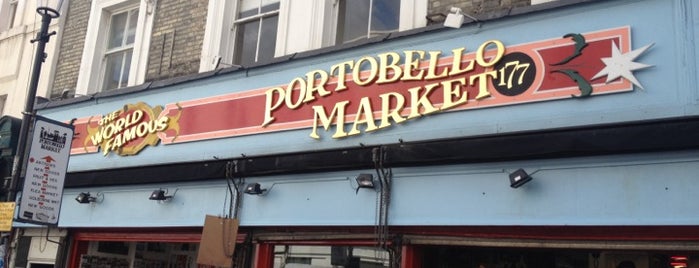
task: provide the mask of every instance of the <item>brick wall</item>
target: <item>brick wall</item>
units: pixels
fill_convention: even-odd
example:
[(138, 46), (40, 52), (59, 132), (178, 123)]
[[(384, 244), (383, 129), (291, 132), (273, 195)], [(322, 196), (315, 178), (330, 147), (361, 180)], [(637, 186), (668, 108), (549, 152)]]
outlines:
[[(159, 0), (157, 5), (149, 51), (146, 81), (151, 81), (194, 73), (198, 72), (200, 58), (206, 22), (207, 1), (174, 0)], [(70, 2), (66, 16), (66, 24), (63, 32), (53, 86), (51, 90), (51, 98), (57, 98), (66, 89), (75, 89), (83, 51), (91, 4), (90, 0), (75, 0)]]
[(206, 23), (208, 1), (174, 0), (159, 0), (157, 6), (148, 57), (148, 63), (146, 81), (151, 81), (194, 73), (198, 72)]
[[(159, 0), (157, 6), (148, 57), (146, 81), (150, 81), (197, 73), (199, 66), (207, 15), (207, 1), (173, 0)], [(91, 0), (74, 0), (69, 2), (68, 13), (60, 47), (59, 58), (52, 90), (51, 97), (59, 96), (64, 89), (75, 89), (80, 65), (88, 22)], [(428, 14), (442, 13), (446, 15), (452, 6), (459, 7), (468, 14), (485, 16), (489, 13), (509, 8), (530, 5), (530, 0), (430, 0), (428, 8)]]
[(77, 84), (78, 74), (84, 46), (84, 39), (86, 35), (89, 16), (89, 12), (91, 7), (91, 1), (85, 0), (68, 1), (69, 5), (66, 14), (62, 14), (66, 19), (64, 28), (62, 33), (58, 56), (58, 61), (53, 82), (50, 91), (51, 98), (59, 97), (64, 89), (69, 89), (74, 90)]
[[(428, 7), (428, 14), (438, 14), (436, 13), (448, 14), (451, 7), (458, 7), (462, 9), (462, 11), (470, 15), (482, 17), (487, 17), (488, 13), (510, 8), (515, 7), (527, 6), (531, 4), (531, 0), (430, 0)], [(439, 21), (435, 21), (435, 23), (441, 23), (443, 19)]]

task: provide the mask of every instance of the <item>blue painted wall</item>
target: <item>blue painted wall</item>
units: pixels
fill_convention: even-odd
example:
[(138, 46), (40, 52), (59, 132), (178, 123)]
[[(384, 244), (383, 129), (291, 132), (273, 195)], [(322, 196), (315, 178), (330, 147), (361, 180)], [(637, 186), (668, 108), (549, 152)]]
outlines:
[[(97, 154), (71, 156), (69, 171), (76, 171), (227, 158), (357, 146), (360, 142), (367, 145), (468, 136), (574, 126), (699, 115), (699, 96), (696, 61), (699, 50), (695, 40), (699, 33), (699, 4), (686, 0), (619, 0), (598, 2), (522, 16), (515, 16), (456, 29), (421, 34), (323, 56), (300, 59), (281, 64), (194, 81), (150, 91), (42, 110), (41, 115), (58, 120), (108, 113), (126, 104), (140, 101), (157, 105), (283, 84), (314, 69), (328, 69), (330, 65), (346, 60), (384, 52), (414, 49), (448, 51), (465, 45), (471, 52), (486, 40), (498, 39), (508, 46), (559, 37), (571, 32), (583, 33), (631, 25), (632, 50), (654, 42), (656, 44), (636, 61), (655, 66), (634, 73), (645, 89), (626, 93), (597, 96), (585, 100), (570, 99), (432, 115), (377, 132), (334, 141), (327, 132), (321, 140), (310, 139), (307, 129), (146, 148), (136, 156), (126, 157)], [(697, 190), (695, 174), (699, 174), (699, 151), (660, 154), (626, 155), (586, 158), (396, 169), (390, 223), (401, 225), (632, 225), (699, 224), (699, 203), (690, 199)], [(217, 181), (172, 185), (146, 185), (82, 189), (65, 189), (60, 226), (200, 226), (206, 214), (220, 215), (226, 211), (227, 190), (223, 178)], [(371, 225), (375, 223), (376, 193), (362, 189), (355, 194), (352, 178), (361, 171), (342, 172), (251, 178), (247, 182), (256, 181), (271, 189), (266, 196), (245, 196), (241, 218), (243, 225)], [(535, 173), (535, 180), (519, 189), (510, 189), (506, 174), (521, 167)], [(160, 204), (147, 199), (149, 193), (156, 188), (179, 189), (172, 202)], [(104, 202), (93, 205), (81, 205), (72, 200), (80, 191), (104, 192)]]
[[(481, 164), (439, 166), (393, 169), (394, 176), (389, 223), (395, 225), (693, 225), (699, 224), (699, 204), (695, 197), (699, 189), (695, 174), (699, 174), (699, 150), (671, 153), (626, 155)], [(202, 226), (205, 215), (228, 215), (226, 182), (222, 179), (207, 182), (70, 189), (65, 189), (59, 227), (146, 227), (169, 226)], [(257, 182), (268, 190), (263, 196), (243, 195), (240, 218), (242, 226), (331, 226), (335, 225), (370, 226), (376, 224), (377, 192), (371, 189), (356, 189), (355, 176), (372, 170), (354, 170), (354, 171), (247, 178), (246, 182)], [(533, 180), (517, 189), (510, 188), (508, 173), (522, 167), (533, 176)], [(103, 193), (104, 201), (94, 204), (80, 204), (73, 200), (79, 192)], [(160, 188), (167, 188), (170, 193), (177, 189), (174, 198), (166, 203), (148, 200), (149, 193)]]

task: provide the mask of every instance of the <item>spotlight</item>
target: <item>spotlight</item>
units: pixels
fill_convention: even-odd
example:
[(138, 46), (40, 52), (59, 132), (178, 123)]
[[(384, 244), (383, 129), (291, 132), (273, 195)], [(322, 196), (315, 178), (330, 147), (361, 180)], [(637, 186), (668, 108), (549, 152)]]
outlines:
[(527, 174), (524, 170), (521, 168), (510, 174), (509, 175), (511, 185), (509, 185), (513, 188), (517, 188), (532, 180), (532, 177)]
[(96, 197), (92, 197), (90, 193), (89, 192), (85, 193), (86, 192), (81, 192), (75, 199), (78, 203), (82, 204), (86, 204), (94, 202), (98, 201)]
[(260, 184), (258, 183), (251, 183), (247, 185), (244, 191), (244, 193), (252, 195), (260, 195), (267, 191), (267, 189), (262, 189)]
[(462, 12), (461, 8), (453, 7), (451, 7), (450, 12), (446, 17), (444, 21), (444, 26), (447, 27), (456, 28), (460, 28), (462, 25), (464, 21), (464, 17), (468, 17), (470, 19), (475, 22), (478, 22), (478, 19)]
[(165, 191), (161, 189), (157, 189), (159, 190), (154, 190), (149, 197), (149, 200), (164, 201), (171, 199), (175, 195), (171, 196), (167, 196)]
[(364, 174), (359, 174), (356, 178), (356, 183), (357, 181), (358, 188), (373, 188), (375, 187), (372, 174), (366, 174), (362, 173)]
[(460, 28), (463, 23), (464, 19), (464, 17), (460, 8), (452, 7), (450, 11), (451, 11), (447, 16), (444, 22), (444, 26), (454, 28)]

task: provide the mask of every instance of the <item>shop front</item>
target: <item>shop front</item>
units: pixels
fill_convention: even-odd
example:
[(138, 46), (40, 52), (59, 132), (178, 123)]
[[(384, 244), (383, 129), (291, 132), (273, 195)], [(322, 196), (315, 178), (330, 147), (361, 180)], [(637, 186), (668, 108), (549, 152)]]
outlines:
[[(224, 69), (45, 105), (38, 111), (42, 116), (74, 124), (75, 133), (58, 227), (67, 230), (66, 267), (209, 267), (196, 262), (215, 249), (235, 267), (533, 267), (638, 268), (699, 267), (699, 225), (696, 176), (699, 172), (699, 99), (696, 87), (696, 48), (684, 39), (686, 33), (697, 34), (687, 15), (698, 16), (697, 6), (688, 1), (595, 1), (464, 25), (461, 29), (435, 29), (371, 39), (365, 44), (303, 53), (255, 67)], [(210, 241), (206, 215), (236, 223), (220, 225)]]

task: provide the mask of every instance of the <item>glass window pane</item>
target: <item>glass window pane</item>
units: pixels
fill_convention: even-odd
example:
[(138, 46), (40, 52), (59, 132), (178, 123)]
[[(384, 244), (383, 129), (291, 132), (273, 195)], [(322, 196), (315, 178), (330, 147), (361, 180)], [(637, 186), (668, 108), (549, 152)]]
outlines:
[(7, 29), (14, 27), (15, 25), (15, 21), (17, 10), (17, 6), (18, 6), (17, 2), (11, 2), (9, 8), (9, 28)]
[(247, 65), (255, 62), (257, 42), (259, 26), (259, 20), (255, 20), (250, 22), (238, 25), (236, 43), (236, 57), (235, 64)]
[(108, 49), (110, 49), (122, 46), (124, 38), (124, 31), (126, 26), (127, 18), (128, 14), (125, 12), (123, 13), (116, 14), (111, 17), (109, 34), (108, 39)]
[(121, 77), (120, 69), (123, 57), (120, 53), (113, 53), (115, 54), (108, 55), (106, 59), (106, 68), (104, 77), (104, 81), (103, 90), (108, 90), (118, 88), (120, 75)]
[(400, 0), (374, 0), (372, 4), (371, 29), (371, 36), (388, 33), (398, 30), (399, 23), (400, 9)]
[(369, 11), (371, 0), (345, 0), (341, 2), (340, 11), (340, 18), (338, 22), (338, 43), (345, 43), (364, 38), (366, 38), (368, 29)]
[[(398, 30), (400, 15), (400, 0), (343, 0), (340, 4), (339, 15), (338, 19), (337, 44), (351, 42), (357, 40), (391, 32)], [(368, 33), (370, 26), (371, 23), (371, 32)]]
[(238, 18), (243, 18), (251, 16), (258, 14), (259, 6), (258, 7), (259, 3), (260, 0), (241, 0), (239, 6)]
[(389, 267), (389, 253), (380, 249), (368, 247), (336, 246), (316, 246), (294, 245), (286, 246), (275, 246), (274, 253), (274, 268), (299, 268), (303, 267), (324, 268), (338, 268), (361, 267), (380, 268)]
[[(97, 252), (90, 252), (80, 255), (80, 267), (86, 268), (109, 267), (158, 268), (187, 268), (204, 267), (196, 264), (198, 252), (198, 243), (179, 243), (157, 242), (114, 242), (98, 241), (90, 244), (99, 243), (99, 248)], [(99, 250), (106, 246), (102, 244), (107, 244), (113, 248), (108, 251)], [(128, 252), (133, 252), (133, 255), (129, 256)], [(29, 267), (35, 267), (34, 263)], [(115, 248), (119, 252), (114, 252)]]
[(262, 13), (273, 11), (279, 9), (279, 0), (241, 0), (239, 7), (238, 18), (244, 18), (256, 15)]
[(129, 50), (124, 53), (124, 62), (122, 66), (122, 73), (120, 81), (119, 87), (123, 87), (127, 86), (131, 61), (132, 55), (132, 50)]
[(249, 10), (246, 10), (239, 12), (238, 17), (240, 19), (254, 16), (258, 14), (259, 13), (257, 8)]
[[(332, 246), (313, 246), (289, 245), (287, 246), (274, 246), (274, 267), (279, 268), (283, 267), (288, 268), (292, 267), (297, 268), (303, 267), (324, 268), (363, 267), (379, 268), (384, 267), (388, 267), (389, 259), (388, 251), (370, 247)], [(433, 267), (429, 265), (425, 267)]]
[(262, 32), (260, 38), (260, 42), (258, 56), (257, 62), (258, 61), (266, 60), (274, 58), (276, 43), (276, 36), (278, 20), (278, 16), (273, 16), (262, 19)]
[(279, 0), (262, 0), (262, 5), (260, 9), (262, 14), (263, 13), (278, 10), (279, 8)]
[[(549, 249), (511, 248), (513, 249), (499, 248), (481, 248), (439, 245), (437, 246), (424, 246), (422, 252), (422, 262), (432, 267), (538, 267), (575, 268), (602, 267), (617, 267), (616, 265), (592, 264), (595, 260), (595, 253), (599, 258), (600, 252), (587, 252), (583, 250)], [(607, 261), (612, 261), (615, 254), (610, 251), (604, 252), (600, 255), (607, 256)], [(672, 267), (663, 265), (661, 261), (656, 261), (657, 266), (636, 266), (639, 267)], [(660, 259), (665, 259), (659, 254), (656, 255)], [(646, 259), (651, 258), (648, 255)]]
[(129, 243), (127, 242), (117, 242), (103, 241), (99, 241), (101, 242), (97, 242), (97, 251), (103, 253), (115, 254), (122, 255), (127, 255), (129, 250)]
[(138, 16), (139, 12), (137, 8), (133, 10), (129, 11), (129, 23), (128, 23), (126, 44), (133, 44), (135, 39), (136, 30), (138, 21)]
[(127, 85), (131, 59), (132, 54), (132, 50), (123, 51), (107, 55), (106, 60), (106, 65), (103, 86), (103, 90), (107, 90), (116, 89)]

